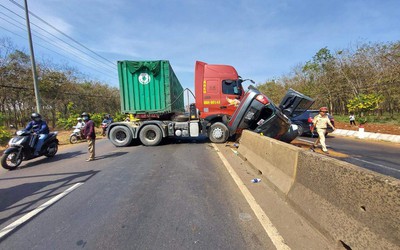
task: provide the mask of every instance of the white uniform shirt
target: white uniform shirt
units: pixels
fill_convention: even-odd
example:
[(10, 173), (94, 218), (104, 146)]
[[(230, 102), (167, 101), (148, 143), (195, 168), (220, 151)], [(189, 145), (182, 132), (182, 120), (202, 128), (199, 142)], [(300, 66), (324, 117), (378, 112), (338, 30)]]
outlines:
[(328, 116), (329, 115), (321, 116), (321, 114), (319, 114), (315, 116), (313, 120), (314, 127), (318, 129), (326, 129), (328, 124), (330, 126), (333, 128), (333, 125), (332, 125)]

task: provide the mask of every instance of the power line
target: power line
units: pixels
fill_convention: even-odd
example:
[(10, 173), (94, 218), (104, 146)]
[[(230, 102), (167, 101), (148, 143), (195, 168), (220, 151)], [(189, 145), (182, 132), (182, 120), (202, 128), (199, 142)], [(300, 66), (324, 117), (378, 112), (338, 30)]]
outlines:
[[(101, 61), (97, 58), (96, 58), (84, 51), (70, 44), (64, 40), (58, 37), (44, 29), (38, 25), (32, 22), (31, 22), (33, 26), (34, 26), (45, 32), (55, 38), (66, 44), (71, 47), (87, 55), (91, 58), (103, 64), (113, 70), (115, 70), (115, 65), (113, 64), (112, 66), (108, 64), (106, 64), (102, 61)], [(17, 16), (24, 20), (26, 19), (22, 16), (21, 16), (15, 12), (4, 6), (0, 4), (0, 6)], [(17, 20), (9, 16), (4, 13), (0, 12), (1, 13), (11, 19), (20, 24)], [(38, 32), (36, 33), (45, 36), (46, 38), (50, 38)], [(10, 23), (10, 21), (6, 20), (6, 21)], [(22, 25), (25, 27), (25, 26), (23, 23)], [(71, 50), (69, 49), (69, 51), (73, 51)]]
[[(100, 58), (101, 58), (104, 60), (109, 62), (114, 65), (114, 62), (111, 61), (107, 59), (95, 52), (90, 49), (84, 45), (74, 39), (58, 29), (41, 18), (35, 14), (33, 12), (29, 11), (30, 14), (36, 18), (49, 26), (60, 33), (61, 34), (68, 38), (72, 41), (76, 43), (84, 48), (88, 50)], [(9, 0), (10, 2), (14, 4), (20, 8), (24, 10), (24, 7), (13, 0)]]
[[(85, 97), (97, 97), (110, 98), (110, 96), (108, 94), (107, 96), (103, 95), (99, 95), (87, 94), (79, 93), (63, 92), (63, 94), (68, 95), (80, 96)], [(19, 87), (10, 85), (6, 85), (0, 84), (0, 87), (15, 89), (19, 89), (24, 90), (33, 91), (33, 89), (26, 87)], [(41, 90), (41, 92), (49, 93), (52, 91), (45, 90)]]
[[(38, 42), (36, 42), (36, 45), (42, 48), (59, 55), (67, 58), (71, 61), (86, 67), (90, 67), (91, 66), (86, 65), (67, 57), (64, 55), (47, 47), (43, 45)], [(114, 78), (114, 76), (109, 73), (104, 72), (97, 69), (93, 67), (90, 68), (93, 70), (101, 74), (105, 74), (109, 77)], [(26, 40), (27, 38), (11, 31), (1, 26), (0, 27), (1, 28), (13, 34)], [(89, 63), (93, 64), (93, 66), (97, 66), (96, 65), (87, 59), (85, 58), (80, 57), (80, 55), (76, 55), (81, 59), (86, 61)], [(36, 36), (38, 38), (44, 41), (44, 42), (48, 42), (45, 40), (40, 37)], [(15, 26), (14, 24), (11, 23), (11, 24)], [(16, 26), (17, 27), (23, 29), (20, 27)], [(1, 16), (0, 18), (2, 19)]]
[[(35, 36), (39, 39), (51, 45), (51, 46), (55, 46), (66, 52), (66, 55), (60, 54), (59, 52), (52, 50), (47, 46), (41, 44), (37, 42), (38, 46), (43, 48), (62, 57), (66, 58), (71, 61), (81, 65), (108, 77), (115, 80), (115, 67), (107, 64), (99, 59), (74, 46), (70, 44), (64, 40), (56, 36), (39, 26), (31, 22), (35, 26), (47, 33), (56, 38), (68, 46), (67, 48), (51, 38), (47, 36), (43, 33), (36, 31)], [(8, 8), (0, 4), (0, 6), (22, 19), (25, 20), (25, 18)], [(14, 26), (22, 30), (26, 31), (25, 25), (23, 29), (9, 20), (0, 17), (2, 19)], [(70, 58), (71, 54), (81, 59), (87, 63), (78, 62)], [(26, 37), (19, 35), (12, 31), (0, 26), (3, 29), (21, 38), (26, 39)], [(17, 20), (4, 13), (2, 14), (15, 22), (20, 25), (22, 24)], [(80, 54), (75, 51), (74, 49), (78, 50), (89, 57), (89, 58), (84, 57)], [(95, 61), (90, 60), (90, 58), (94, 59)], [(97, 60), (100, 63), (96, 63)], [(104, 70), (100, 69), (104, 67)]]

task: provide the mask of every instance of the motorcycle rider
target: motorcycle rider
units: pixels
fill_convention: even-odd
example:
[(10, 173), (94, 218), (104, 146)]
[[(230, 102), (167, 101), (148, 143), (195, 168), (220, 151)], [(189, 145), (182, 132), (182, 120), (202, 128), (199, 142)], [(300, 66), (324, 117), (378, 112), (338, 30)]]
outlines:
[(77, 117), (78, 122), (75, 127), (75, 128), (80, 130), (80, 134), (83, 139), (83, 129), (85, 125), (85, 123), (80, 116), (78, 119)]
[(36, 144), (35, 149), (34, 156), (38, 156), (41, 148), (43, 144), (49, 133), (49, 128), (47, 124), (43, 119), (42, 121), (42, 116), (38, 113), (35, 112), (31, 114), (31, 119), (33, 120), (29, 122), (26, 127), (25, 130), (29, 131), (33, 130), (34, 134), (38, 135), (38, 140)]
[(80, 117), (76, 119), (78, 120), (78, 122), (75, 127), (77, 129), (83, 129), (84, 125), (85, 127), (85, 121), (84, 123), (81, 117)]
[(112, 122), (113, 124), (113, 119), (110, 114), (106, 114), (104, 117), (104, 118), (102, 122), (102, 134), (104, 137), (107, 128)]

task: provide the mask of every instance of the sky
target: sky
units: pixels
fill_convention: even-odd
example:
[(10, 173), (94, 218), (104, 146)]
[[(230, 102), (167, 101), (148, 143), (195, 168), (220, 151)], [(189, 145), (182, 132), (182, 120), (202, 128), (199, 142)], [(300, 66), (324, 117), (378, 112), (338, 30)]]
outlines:
[[(280, 77), (291, 72), (294, 67), (310, 60), (322, 48), (326, 47), (332, 51), (346, 49), (361, 43), (382, 43), (400, 41), (400, 0), (392, 0), (231, 0), (115, 0), (111, 1), (87, 0), (28, 0), (28, 8), (35, 16), (30, 17), (36, 61), (51, 59), (55, 63), (72, 65), (91, 78), (105, 82), (111, 86), (118, 87), (118, 80), (116, 62), (120, 60), (169, 60), (183, 87), (193, 89), (194, 79), (194, 67), (197, 60), (212, 64), (225, 64), (234, 66), (242, 78), (251, 78), (258, 84)], [(24, 0), (0, 0), (0, 38), (8, 37), (20, 48), (24, 48), (29, 55), (29, 50), (24, 11), (17, 4), (24, 6)]]

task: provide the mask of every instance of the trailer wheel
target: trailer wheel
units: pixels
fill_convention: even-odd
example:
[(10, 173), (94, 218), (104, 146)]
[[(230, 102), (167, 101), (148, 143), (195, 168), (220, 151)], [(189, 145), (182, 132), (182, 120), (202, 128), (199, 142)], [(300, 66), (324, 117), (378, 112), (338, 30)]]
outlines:
[(132, 135), (130, 131), (127, 127), (123, 126), (116, 126), (112, 128), (109, 134), (109, 138), (112, 143), (117, 147), (124, 147), (130, 145), (130, 144), (132, 141)]
[(216, 143), (222, 143), (226, 142), (229, 136), (229, 131), (226, 125), (220, 122), (216, 122), (210, 126), (209, 133), (208, 133), (210, 141)]
[(159, 144), (161, 142), (162, 138), (162, 133), (160, 129), (157, 125), (146, 125), (140, 130), (139, 137), (141, 142), (146, 146), (155, 146)]

